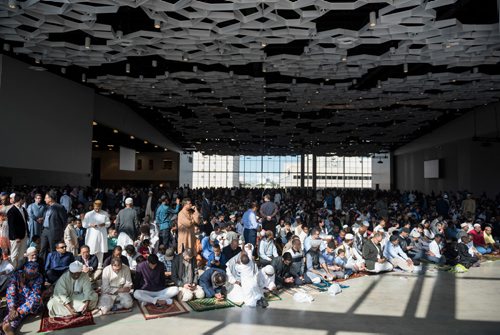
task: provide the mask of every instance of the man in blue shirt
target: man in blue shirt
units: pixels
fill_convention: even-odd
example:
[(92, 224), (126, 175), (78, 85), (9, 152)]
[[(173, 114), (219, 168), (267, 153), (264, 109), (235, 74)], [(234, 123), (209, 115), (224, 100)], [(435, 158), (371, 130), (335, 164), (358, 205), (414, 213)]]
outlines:
[(47, 281), (52, 284), (56, 282), (69, 267), (70, 264), (74, 261), (74, 257), (72, 253), (66, 251), (66, 245), (63, 241), (56, 244), (56, 251), (49, 253), (45, 263), (45, 268)]
[(256, 247), (257, 231), (259, 224), (256, 217), (256, 213), (258, 209), (258, 205), (257, 202), (252, 202), (251, 207), (243, 214), (242, 221), (244, 228), (244, 234), (243, 232), (245, 243), (249, 243)]
[(162, 203), (158, 208), (156, 214), (156, 222), (159, 228), (160, 232), (159, 231), (160, 244), (163, 244), (167, 248), (173, 247), (173, 242), (171, 233), (172, 223), (172, 219), (174, 215), (178, 214), (181, 208), (180, 202), (181, 202), (180, 198), (176, 198), (176, 205), (175, 209), (170, 207), (169, 202), (169, 198), (165, 197), (162, 202)]
[(384, 252), (384, 256), (394, 267), (398, 267), (404, 271), (409, 272), (413, 272), (414, 266), (412, 261), (401, 248), (399, 245), (399, 237), (396, 235), (392, 235), (386, 245)]

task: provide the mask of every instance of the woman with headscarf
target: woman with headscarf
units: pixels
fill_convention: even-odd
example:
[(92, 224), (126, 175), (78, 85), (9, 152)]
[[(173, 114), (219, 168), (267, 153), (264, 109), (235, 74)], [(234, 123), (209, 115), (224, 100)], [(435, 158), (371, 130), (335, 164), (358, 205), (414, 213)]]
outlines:
[(39, 267), (38, 263), (29, 261), (25, 263), (23, 269), (16, 271), (12, 276), (7, 291), (7, 315), (3, 318), (2, 328), (3, 332), (8, 335), (13, 335), (20, 325), (23, 319), (30, 314), (37, 314), (40, 309), (42, 300), (41, 295), (41, 291), (43, 283), (43, 278), (39, 271)]

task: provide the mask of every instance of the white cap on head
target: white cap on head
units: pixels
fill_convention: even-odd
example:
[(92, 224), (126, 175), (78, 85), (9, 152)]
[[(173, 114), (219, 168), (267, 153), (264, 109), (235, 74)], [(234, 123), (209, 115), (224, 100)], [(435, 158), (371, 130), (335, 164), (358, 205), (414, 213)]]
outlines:
[(17, 193), (11, 193), (9, 196), (9, 198), (14, 198), (16, 194)]
[(133, 199), (129, 197), (125, 199), (125, 204), (133, 204)]
[(75, 261), (70, 264), (69, 269), (71, 273), (75, 273), (82, 272), (83, 268), (83, 264), (82, 263), (78, 261)]
[(237, 216), (234, 214), (232, 214), (228, 217), (230, 218), (234, 218)]
[(270, 275), (270, 276), (275, 274), (275, 271), (273, 267), (274, 266), (268, 265), (263, 268), (263, 272), (268, 275)]
[(341, 228), (345, 229), (349, 227), (348, 225), (343, 225), (343, 227)]
[(476, 223), (472, 226), (475, 228), (479, 227), (480, 228), (481, 228), (481, 224), (477, 223)]
[(422, 235), (417, 231), (412, 231), (410, 235), (410, 236), (416, 238), (418, 238)]
[(345, 240), (352, 240), (354, 239), (354, 235), (350, 233), (349, 233), (345, 235)]
[(367, 227), (369, 227), (369, 222), (365, 220), (364, 222), (363, 220), (363, 225)]
[(462, 228), (470, 226), (469, 225), (469, 224), (465, 222), (461, 224), (461, 226)]
[(316, 247), (316, 248), (320, 246), (322, 242), (322, 240), (316, 239), (312, 239), (310, 244), (312, 248)]
[(35, 247), (31, 247), (27, 248), (27, 249), (25, 253), (26, 256), (32, 254), (37, 252), (35, 251), (37, 251)]

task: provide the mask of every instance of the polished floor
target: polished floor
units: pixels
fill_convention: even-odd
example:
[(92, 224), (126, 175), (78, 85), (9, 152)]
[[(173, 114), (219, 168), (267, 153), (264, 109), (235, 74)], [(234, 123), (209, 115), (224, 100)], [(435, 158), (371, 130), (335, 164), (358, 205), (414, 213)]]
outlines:
[[(360, 334), (474, 334), (500, 334), (500, 261), (494, 262), (490, 261), (463, 274), (455, 274), (432, 270), (420, 275), (407, 275), (395, 272), (383, 275), (374, 275), (351, 280), (345, 283), (350, 286), (337, 296), (330, 296), (326, 293), (314, 294), (315, 300), (311, 303), (296, 303), (291, 296), (285, 295), (283, 301), (271, 302), (268, 309), (242, 308), (234, 308), (200, 313), (194, 312), (175, 317), (145, 321), (137, 307), (129, 314), (96, 317), (96, 325), (59, 331), (53, 334), (117, 334), (122, 335), (135, 334), (179, 334), (183, 335), (200, 334), (231, 334), (235, 335), (254, 334), (318, 335), (323, 334), (349, 335)], [(40, 322), (38, 318), (28, 321), (21, 329), (20, 335), (38, 332)]]

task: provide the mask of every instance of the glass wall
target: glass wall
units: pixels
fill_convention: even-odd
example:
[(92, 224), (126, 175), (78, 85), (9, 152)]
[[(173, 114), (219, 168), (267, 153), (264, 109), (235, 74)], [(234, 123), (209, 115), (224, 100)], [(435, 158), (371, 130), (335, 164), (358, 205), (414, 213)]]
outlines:
[[(301, 187), (301, 155), (289, 156), (205, 156), (199, 153), (194, 153), (193, 158), (193, 188), (214, 187), (264, 187), (268, 188), (297, 187)], [(372, 188), (372, 173), (371, 158), (364, 157), (317, 156), (316, 161), (316, 188)], [(313, 155), (304, 155), (304, 187), (313, 187)]]

